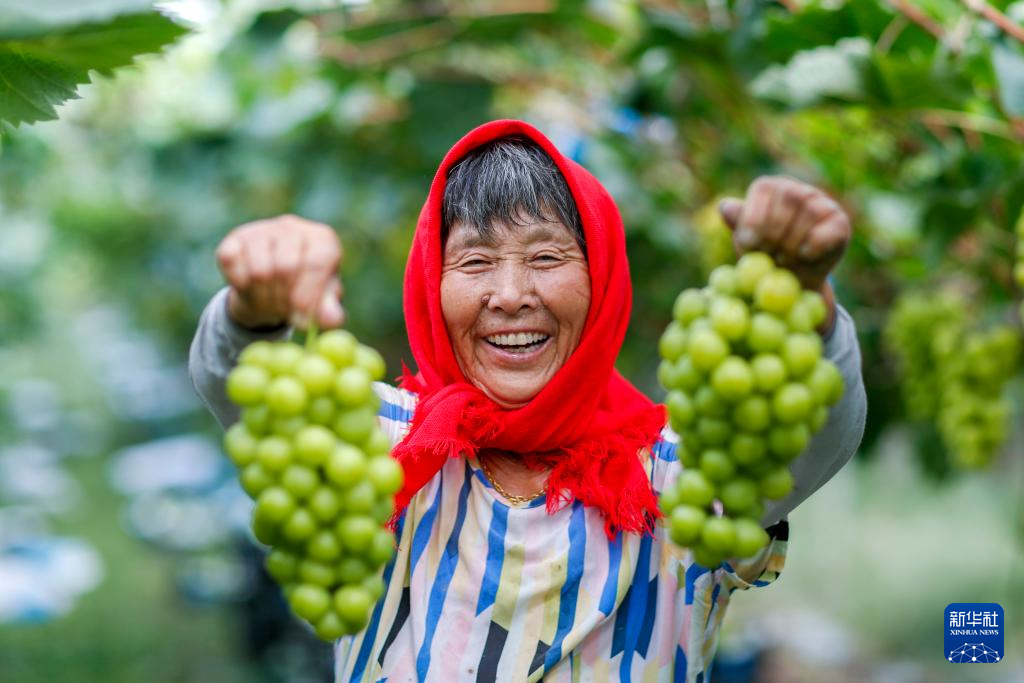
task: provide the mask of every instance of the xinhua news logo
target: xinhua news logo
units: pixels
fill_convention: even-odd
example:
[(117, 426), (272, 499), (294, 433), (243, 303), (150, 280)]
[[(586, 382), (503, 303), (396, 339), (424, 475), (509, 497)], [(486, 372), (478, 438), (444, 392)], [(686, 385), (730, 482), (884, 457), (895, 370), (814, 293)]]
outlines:
[(1001, 661), (1004, 656), (1004, 610), (998, 603), (952, 603), (945, 608), (945, 658), (952, 663), (995, 663)]

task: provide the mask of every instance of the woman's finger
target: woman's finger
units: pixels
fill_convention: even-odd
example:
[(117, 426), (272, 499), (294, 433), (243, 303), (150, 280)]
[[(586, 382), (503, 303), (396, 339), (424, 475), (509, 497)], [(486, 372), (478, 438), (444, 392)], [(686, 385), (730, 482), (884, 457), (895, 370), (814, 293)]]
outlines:
[(343, 326), (345, 320), (345, 312), (341, 303), (342, 291), (342, 286), (339, 280), (335, 278), (330, 281), (321, 299), (317, 314), (318, 322), (322, 328), (327, 329)]
[(217, 250), (216, 254), (219, 267), (229, 286), (237, 290), (245, 290), (250, 284), (249, 272), (246, 263), (243, 243), (235, 234), (231, 234), (222, 241)]
[(337, 273), (341, 255), (340, 244), (335, 234), (330, 230), (330, 234), (314, 233), (308, 236), (301, 265), (290, 295), (291, 309), (305, 319), (314, 314), (323, 301), (324, 293), (332, 286), (332, 282), (337, 282)]
[(272, 255), (273, 259), (272, 292), (275, 309), (284, 316), (288, 316), (292, 313), (291, 300), (291, 292), (293, 285), (299, 274), (304, 252), (304, 240), (301, 232), (285, 228), (275, 230)]
[(802, 202), (786, 235), (781, 246), (787, 253), (798, 259), (805, 258), (799, 251), (816, 226), (827, 220), (838, 208), (828, 196), (819, 193), (807, 198)]

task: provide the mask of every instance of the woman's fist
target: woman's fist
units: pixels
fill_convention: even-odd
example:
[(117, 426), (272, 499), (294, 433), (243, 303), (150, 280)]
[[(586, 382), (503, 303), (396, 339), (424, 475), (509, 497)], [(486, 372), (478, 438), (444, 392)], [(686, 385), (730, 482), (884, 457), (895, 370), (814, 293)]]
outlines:
[(290, 323), (305, 328), (314, 315), (319, 326), (323, 328), (339, 327), (344, 321), (344, 311), (340, 302), (342, 287), (337, 275), (342, 256), (341, 242), (335, 231), (328, 226), (291, 215), (284, 215), (241, 225), (231, 231), (222, 241), (217, 250), (218, 264), (230, 287), (228, 308), (231, 318), (243, 327), (254, 328)]
[(813, 186), (791, 178), (779, 176), (762, 176), (750, 184), (745, 200), (723, 199), (719, 206), (722, 216), (733, 232), (733, 240), (738, 254), (755, 250), (769, 252), (779, 264), (793, 271), (806, 289), (821, 290), (827, 276), (840, 260), (850, 239), (851, 228), (849, 219), (842, 207), (823, 191)]

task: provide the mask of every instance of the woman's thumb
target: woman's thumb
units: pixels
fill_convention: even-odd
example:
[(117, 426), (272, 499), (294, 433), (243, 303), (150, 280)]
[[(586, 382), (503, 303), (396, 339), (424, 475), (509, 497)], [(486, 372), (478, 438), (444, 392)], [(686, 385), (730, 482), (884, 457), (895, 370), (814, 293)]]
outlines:
[(718, 209), (723, 219), (730, 229), (735, 230), (742, 210), (743, 204), (742, 200), (731, 197), (727, 197), (720, 200), (718, 204)]

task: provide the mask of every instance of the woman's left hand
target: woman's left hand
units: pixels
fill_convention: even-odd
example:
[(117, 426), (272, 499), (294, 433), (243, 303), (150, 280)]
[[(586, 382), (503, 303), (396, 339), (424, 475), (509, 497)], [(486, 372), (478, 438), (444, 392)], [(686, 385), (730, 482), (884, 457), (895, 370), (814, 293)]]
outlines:
[(842, 207), (822, 190), (806, 183), (784, 176), (761, 176), (751, 183), (744, 200), (729, 198), (720, 201), (719, 209), (725, 221), (733, 231), (733, 241), (738, 255), (750, 251), (763, 251), (772, 255), (778, 264), (791, 270), (808, 290), (822, 291), (828, 275), (841, 259), (851, 236), (850, 220)]

